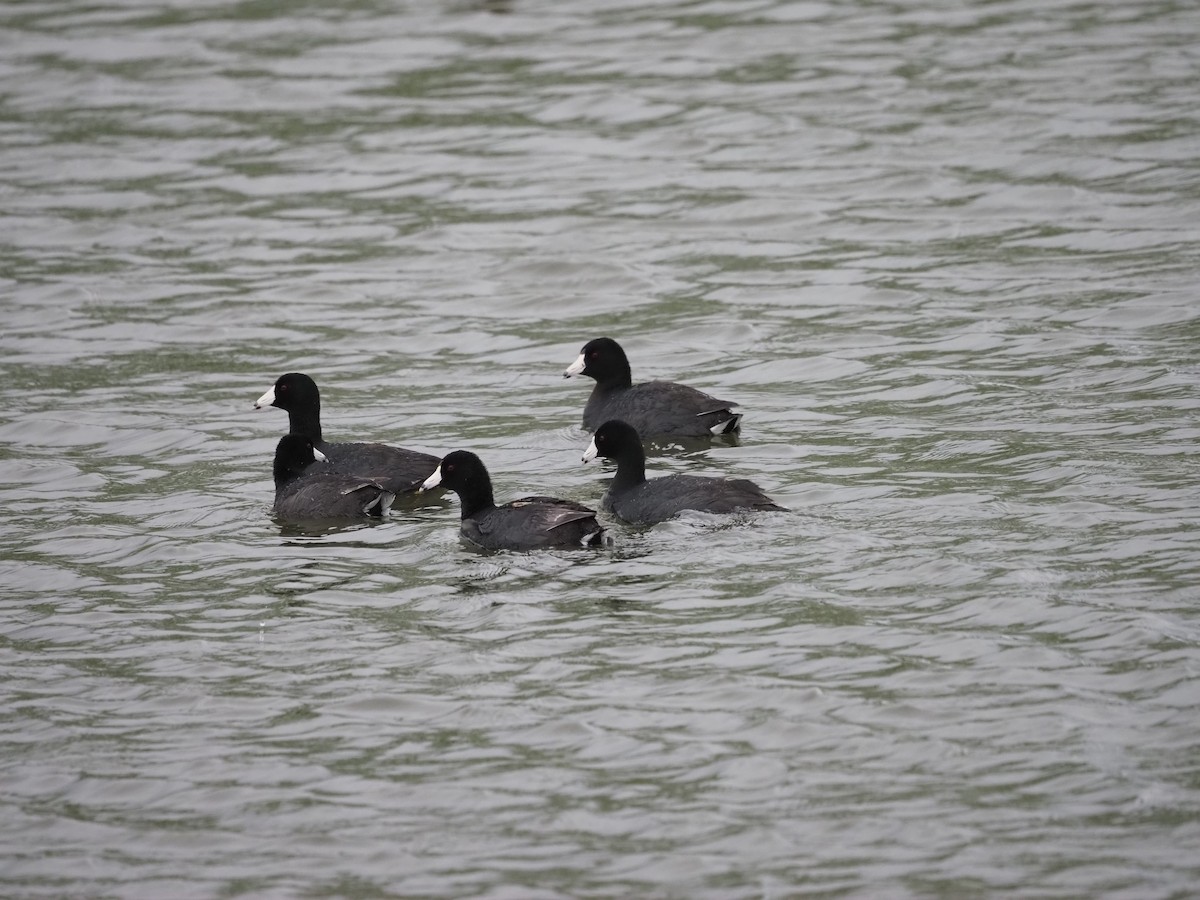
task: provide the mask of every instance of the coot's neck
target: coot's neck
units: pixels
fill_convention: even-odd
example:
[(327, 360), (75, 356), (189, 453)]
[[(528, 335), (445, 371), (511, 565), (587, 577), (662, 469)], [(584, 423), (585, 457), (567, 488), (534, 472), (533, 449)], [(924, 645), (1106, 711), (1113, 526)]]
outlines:
[(636, 441), (624, 447), (616, 458), (617, 470), (612, 482), (610, 490), (618, 493), (638, 486), (646, 481), (645, 472), (645, 454), (640, 441)]
[(305, 404), (303, 408), (295, 408), (288, 410), (289, 420), (289, 432), (307, 437), (316, 444), (322, 443), (323, 439), (320, 418), (320, 404), (318, 400), (311, 404)]
[(621, 360), (602, 378), (595, 378), (596, 384), (593, 393), (604, 394), (617, 390), (629, 389), (632, 385), (631, 370), (627, 360)]
[(466, 519), (472, 517), (495, 506), (493, 489), (488, 476), (484, 473), (482, 477), (475, 475), (470, 476), (464, 484), (456, 491), (459, 496), (461, 508), (461, 518)]
[(276, 490), (278, 490), (287, 484), (300, 476), (301, 472), (297, 470), (284, 459), (277, 455), (273, 464), (273, 477)]

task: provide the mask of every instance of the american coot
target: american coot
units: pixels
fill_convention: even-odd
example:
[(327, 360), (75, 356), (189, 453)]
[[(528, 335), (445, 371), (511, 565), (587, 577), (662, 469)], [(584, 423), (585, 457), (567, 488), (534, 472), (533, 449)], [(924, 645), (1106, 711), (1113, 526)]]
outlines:
[(437, 467), (438, 458), (429, 454), (379, 443), (349, 442), (327, 442), (323, 440), (320, 418), (320, 397), (318, 387), (310, 376), (299, 373), (283, 374), (254, 404), (256, 409), (274, 405), (289, 413), (289, 432), (310, 437), (315, 448), (326, 456), (332, 471), (369, 477), (378, 481), (396, 493), (415, 492), (421, 483)]
[(617, 471), (602, 500), (603, 509), (635, 525), (649, 525), (667, 520), (686, 510), (693, 510), (714, 513), (730, 513), (742, 510), (784, 510), (750, 480), (676, 474), (648, 480), (645, 476), (645, 456), (640, 437), (632, 425), (612, 419), (599, 427), (582, 457), (585, 463), (599, 456), (616, 460)]
[(326, 464), (326, 455), (315, 449), (312, 440), (305, 435), (287, 434), (279, 441), (274, 459), (273, 472), (276, 490), (274, 511), (279, 518), (290, 520), (313, 520), (370, 517), (382, 517), (387, 513), (395, 497), (394, 493), (376, 481), (365, 477), (322, 471)]
[(625, 353), (618, 343), (610, 338), (602, 337), (590, 341), (584, 345), (577, 360), (564, 371), (564, 378), (582, 374), (597, 381), (583, 412), (583, 427), (592, 432), (608, 419), (619, 419), (628, 422), (645, 438), (691, 438), (734, 433), (739, 429), (742, 414), (730, 411), (737, 403), (721, 400), (693, 388), (673, 382), (655, 381), (632, 385), (631, 370)]
[(436, 470), (421, 486), (424, 491), (440, 485), (455, 492), (459, 497), (462, 509), (461, 534), (470, 542), (485, 549), (527, 550), (556, 547), (593, 546), (602, 543), (603, 529), (597, 521), (595, 512), (579, 503), (550, 497), (524, 497), (496, 507), (490, 477), (479, 456), (467, 451), (454, 451), (443, 458)]

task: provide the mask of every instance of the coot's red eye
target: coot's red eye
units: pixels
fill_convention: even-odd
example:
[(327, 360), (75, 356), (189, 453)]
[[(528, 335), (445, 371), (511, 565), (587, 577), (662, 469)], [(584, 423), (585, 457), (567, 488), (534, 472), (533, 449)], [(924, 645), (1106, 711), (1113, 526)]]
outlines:
[(590, 359), (594, 359), (598, 358), (598, 351), (594, 350), (589, 352), (588, 357)]

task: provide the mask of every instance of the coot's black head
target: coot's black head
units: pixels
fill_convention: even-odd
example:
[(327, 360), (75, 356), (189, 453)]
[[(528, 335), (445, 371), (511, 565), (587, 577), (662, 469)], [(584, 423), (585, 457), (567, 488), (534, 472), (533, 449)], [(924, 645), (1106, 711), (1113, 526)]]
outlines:
[(312, 440), (306, 436), (295, 434), (286, 434), (278, 442), (274, 460), (273, 471), (274, 478), (277, 483), (286, 482), (302, 474), (308, 466), (317, 461), (325, 461), (326, 457), (314, 447)]
[(470, 451), (452, 451), (442, 459), (437, 469), (421, 485), (420, 490), (424, 491), (440, 486), (457, 493), (462, 505), (462, 513), (465, 518), (480, 510), (495, 505), (489, 473), (477, 455)]
[(644, 452), (640, 436), (632, 426), (622, 420), (607, 420), (595, 431), (592, 440), (584, 454), (583, 461), (587, 462), (596, 457), (619, 459), (623, 457), (640, 458), (644, 459)]
[(451, 452), (442, 459), (437, 470), (426, 481), (422, 487), (427, 490), (439, 485), (450, 490), (457, 490), (467, 485), (482, 481), (490, 481), (490, 477), (484, 465), (478, 456), (472, 452), (459, 450)]
[(626, 387), (631, 384), (631, 371), (625, 352), (615, 340), (605, 337), (591, 340), (584, 345), (577, 360), (564, 371), (564, 378), (579, 374), (595, 379), (599, 384)]
[(290, 412), (296, 410), (315, 411), (320, 409), (320, 397), (318, 387), (310, 376), (300, 373), (286, 373), (278, 378), (274, 385), (255, 403), (256, 409), (271, 405)]

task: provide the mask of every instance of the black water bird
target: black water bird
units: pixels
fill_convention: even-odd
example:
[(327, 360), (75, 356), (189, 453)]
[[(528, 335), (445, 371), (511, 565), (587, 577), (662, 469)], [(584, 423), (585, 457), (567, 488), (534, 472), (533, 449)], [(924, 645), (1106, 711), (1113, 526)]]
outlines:
[(752, 482), (742, 479), (676, 474), (647, 480), (645, 473), (645, 454), (640, 436), (632, 426), (620, 420), (609, 420), (598, 428), (583, 455), (585, 464), (597, 456), (616, 460), (617, 470), (601, 501), (603, 509), (632, 524), (649, 525), (670, 519), (687, 510), (712, 513), (733, 513), (743, 511), (785, 511)]
[(320, 395), (316, 383), (307, 375), (299, 373), (283, 374), (254, 404), (256, 409), (273, 406), (287, 411), (289, 416), (289, 433), (309, 436), (315, 448), (326, 457), (332, 471), (363, 476), (377, 480), (395, 493), (414, 493), (438, 465), (438, 457), (429, 454), (376, 442), (332, 442), (324, 440), (320, 418)]
[(603, 336), (584, 344), (578, 358), (564, 371), (564, 378), (579, 375), (593, 378), (596, 382), (583, 412), (583, 427), (592, 432), (606, 420), (617, 419), (628, 422), (646, 439), (693, 438), (733, 434), (740, 428), (742, 414), (731, 411), (738, 404), (716, 398), (697, 389), (673, 382), (657, 381), (632, 384), (631, 369), (625, 352), (615, 340)]
[(499, 506), (495, 504), (492, 483), (487, 469), (476, 454), (459, 450), (446, 455), (420, 489), (427, 490), (440, 486), (457, 493), (461, 504), (461, 534), (468, 542), (485, 549), (526, 550), (600, 545), (604, 531), (597, 521), (595, 511), (579, 503), (551, 497), (537, 496), (524, 497)]
[(315, 448), (311, 439), (303, 435), (289, 434), (282, 437), (277, 445), (273, 466), (273, 474), (276, 492), (273, 510), (278, 518), (290, 521), (302, 521), (332, 519), (350, 519), (386, 516), (395, 498), (395, 494), (377, 481), (369, 478), (329, 471), (325, 454)]

